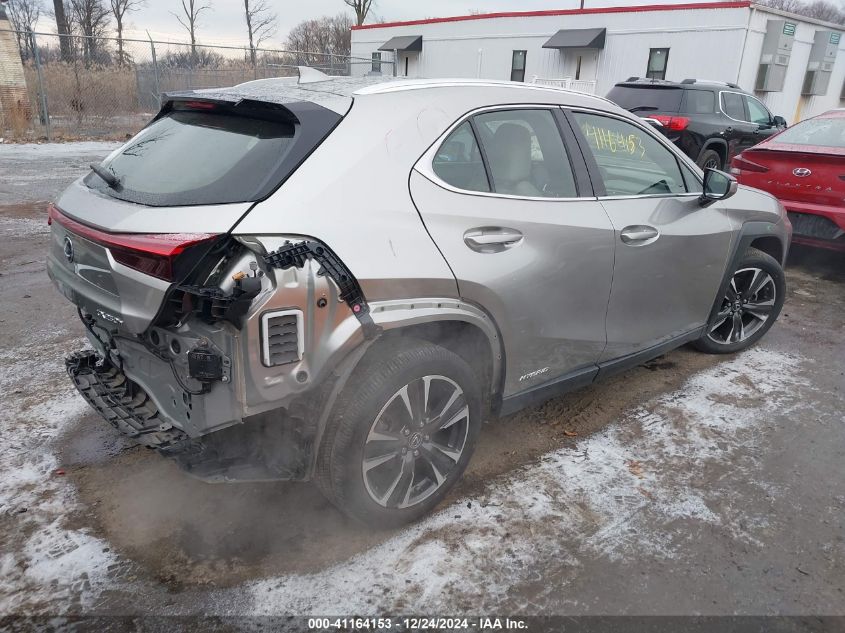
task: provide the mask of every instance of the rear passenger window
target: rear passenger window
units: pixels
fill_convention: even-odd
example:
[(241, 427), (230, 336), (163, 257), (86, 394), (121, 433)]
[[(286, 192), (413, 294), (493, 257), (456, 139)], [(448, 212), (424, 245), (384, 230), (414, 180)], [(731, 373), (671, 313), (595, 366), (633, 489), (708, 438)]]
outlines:
[(520, 109), (494, 112), (477, 115), (474, 120), (488, 164), (493, 190), (497, 193), (525, 197), (565, 198), (577, 196), (573, 171), (564, 145), (552, 113), (547, 110)]
[(489, 192), (490, 188), (485, 171), (483, 161), (470, 122), (464, 122), (453, 131), (442, 144), (434, 158), (432, 166), (436, 175), (448, 184), (460, 189), (472, 191)]
[(701, 90), (687, 90), (686, 93), (685, 113), (694, 114), (706, 114), (715, 112), (715, 96), (713, 92)]
[(726, 115), (736, 120), (741, 121), (746, 120), (745, 112), (742, 95), (737, 93), (723, 92), (721, 96), (721, 105), (722, 109)]

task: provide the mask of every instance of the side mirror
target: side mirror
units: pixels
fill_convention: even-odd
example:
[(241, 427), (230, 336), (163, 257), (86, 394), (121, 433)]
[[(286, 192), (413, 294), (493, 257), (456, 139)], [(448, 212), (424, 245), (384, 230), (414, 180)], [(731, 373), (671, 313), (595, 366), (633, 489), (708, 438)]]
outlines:
[(717, 201), (726, 199), (734, 195), (738, 188), (738, 184), (735, 178), (726, 173), (713, 169), (709, 168), (705, 170), (703, 188), (703, 192), (699, 199), (700, 206), (708, 206)]
[(773, 117), (773, 121), (775, 126), (781, 129), (784, 129), (788, 127), (787, 122), (784, 117), (778, 115)]

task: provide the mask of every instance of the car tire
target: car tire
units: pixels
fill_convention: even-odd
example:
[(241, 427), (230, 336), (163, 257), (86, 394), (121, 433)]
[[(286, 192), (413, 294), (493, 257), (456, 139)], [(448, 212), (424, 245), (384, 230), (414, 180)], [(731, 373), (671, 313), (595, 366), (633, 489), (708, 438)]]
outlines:
[(776, 320), (784, 303), (786, 291), (785, 275), (781, 266), (773, 257), (755, 248), (749, 248), (734, 271), (725, 295), (717, 300), (713, 316), (707, 326), (705, 333), (694, 345), (700, 350), (708, 353), (721, 354), (733, 353), (744, 350), (757, 342), (771, 327)]
[(383, 342), (365, 357), (339, 398), (327, 425), (317, 458), (315, 482), (328, 499), (346, 514), (373, 527), (390, 528), (413, 522), (429, 512), (441, 501), (460, 477), (471, 457), (482, 423), (481, 392), (476, 374), (467, 362), (446, 348), (421, 340)]
[(719, 170), (722, 170), (724, 166), (721, 156), (714, 150), (707, 149), (702, 152), (696, 162), (699, 167), (703, 169), (711, 168)]

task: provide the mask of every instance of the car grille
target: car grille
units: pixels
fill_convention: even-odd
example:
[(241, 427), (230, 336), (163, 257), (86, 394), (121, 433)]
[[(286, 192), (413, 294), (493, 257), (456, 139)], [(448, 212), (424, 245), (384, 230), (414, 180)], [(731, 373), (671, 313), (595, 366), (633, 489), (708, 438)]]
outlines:
[(794, 234), (807, 237), (832, 240), (837, 239), (845, 235), (845, 231), (841, 229), (832, 221), (824, 217), (812, 214), (808, 214), (793, 212), (789, 212), (788, 217), (792, 225)]
[(302, 312), (298, 310), (269, 312), (262, 315), (262, 340), (263, 350), (262, 359), (265, 366), (275, 366), (300, 361), (303, 355)]

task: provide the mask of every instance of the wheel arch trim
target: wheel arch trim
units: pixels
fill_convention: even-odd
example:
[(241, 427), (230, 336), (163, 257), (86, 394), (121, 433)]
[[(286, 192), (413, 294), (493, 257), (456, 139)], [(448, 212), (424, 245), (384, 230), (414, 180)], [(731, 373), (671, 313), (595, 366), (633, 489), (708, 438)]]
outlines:
[(501, 397), (504, 381), (505, 353), (499, 329), (492, 316), (477, 304), (454, 298), (419, 298), (411, 299), (376, 301), (370, 302), (372, 320), (384, 331), (382, 335), (372, 340), (365, 339), (359, 327), (338, 350), (332, 372), (336, 379), (324, 398), (317, 422), (317, 434), (314, 444), (314, 450), (319, 451), (328, 419), (343, 389), (370, 348), (378, 344), (382, 337), (400, 332), (405, 329), (428, 324), (456, 322), (475, 327), (484, 335), (490, 346), (490, 355), (492, 362), (489, 385), (482, 385), (492, 398), (491, 409), (496, 411)]
[(709, 324), (719, 310), (718, 299), (724, 296), (731, 279), (741, 260), (747, 250), (755, 240), (762, 238), (774, 238), (780, 240), (782, 260), (778, 262), (782, 267), (784, 265), (788, 248), (788, 237), (784, 236), (781, 223), (777, 223), (762, 221), (751, 221), (743, 224), (741, 228), (733, 250), (727, 262), (726, 268), (723, 274), (723, 278), (716, 295), (713, 299), (713, 306), (707, 320)]
[(721, 167), (725, 168), (730, 159), (728, 142), (724, 139), (720, 138), (711, 138), (704, 141), (696, 161), (697, 161), (705, 151), (712, 149), (717, 152), (716, 147), (721, 148), (724, 158), (725, 164)]

